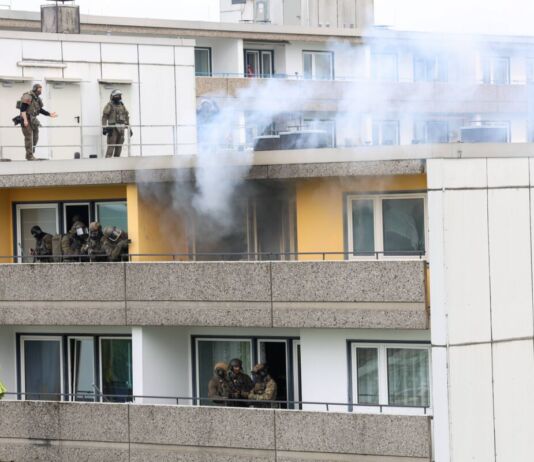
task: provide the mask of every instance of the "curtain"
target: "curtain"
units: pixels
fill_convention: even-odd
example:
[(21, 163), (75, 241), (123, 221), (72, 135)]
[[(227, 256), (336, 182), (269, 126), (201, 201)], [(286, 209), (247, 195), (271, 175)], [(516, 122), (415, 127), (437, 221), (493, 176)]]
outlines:
[(413, 406), (429, 406), (429, 371), (428, 350), (424, 349), (411, 349), (387, 348), (388, 395), (388, 401), (390, 405)]

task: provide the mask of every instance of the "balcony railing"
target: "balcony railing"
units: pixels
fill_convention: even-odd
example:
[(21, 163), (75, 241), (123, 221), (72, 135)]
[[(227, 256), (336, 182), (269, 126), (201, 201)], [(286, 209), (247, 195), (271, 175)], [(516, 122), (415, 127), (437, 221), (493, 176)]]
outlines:
[[(108, 146), (116, 147), (122, 147), (121, 157), (138, 156), (171, 155), (179, 155), (183, 147), (196, 146), (195, 135), (196, 126), (191, 124), (187, 125), (117, 125), (113, 127), (124, 130), (124, 143), (108, 145), (106, 136), (102, 134), (102, 128), (111, 128), (98, 125), (43, 125), (39, 127), (39, 140), (35, 150), (35, 157), (46, 160), (55, 159), (100, 158), (104, 157)], [(0, 159), (20, 160), (25, 158), (24, 139), (20, 126), (6, 125), (0, 127)], [(180, 134), (182, 130), (189, 131), (189, 140), (185, 140)], [(130, 136), (130, 128), (134, 134)]]
[(104, 394), (97, 390), (95, 392), (83, 391), (75, 393), (14, 392), (5, 392), (4, 397), (16, 400), (47, 401), (94, 402), (108, 403), (161, 404), (189, 405), (236, 406), (265, 408), (264, 404), (272, 408), (282, 408), (290, 410), (300, 410), (310, 406), (316, 410), (342, 412), (367, 412), (385, 414), (394, 414), (397, 410), (400, 414), (404, 414), (408, 411), (418, 415), (432, 415), (431, 407), (423, 405), (398, 405), (376, 404), (364, 404), (340, 402), (288, 400), (254, 400), (238, 398), (215, 398), (192, 396), (170, 396), (126, 394)]

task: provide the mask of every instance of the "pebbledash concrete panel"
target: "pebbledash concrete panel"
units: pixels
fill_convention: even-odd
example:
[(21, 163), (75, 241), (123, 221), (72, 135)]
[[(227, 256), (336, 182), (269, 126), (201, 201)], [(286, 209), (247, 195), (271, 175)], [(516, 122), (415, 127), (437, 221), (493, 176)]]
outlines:
[(205, 302), (187, 301), (127, 301), (127, 324), (135, 326), (183, 326), (187, 325), (196, 326), (231, 327), (272, 327), (271, 302), (217, 302), (211, 301)]
[(333, 262), (272, 262), (272, 302), (397, 302), (420, 303), (425, 301), (425, 265), (424, 261), (361, 261), (355, 262), (347, 261)]
[(24, 264), (0, 264), (0, 301), (81, 301), (85, 300), (98, 301), (124, 301), (124, 269), (121, 263), (66, 263), (44, 264)]
[(281, 410), (128, 404), (2, 401), (0, 405), (0, 459), (22, 461), (38, 460), (70, 462), (80, 460), (103, 461), (146, 461), (159, 460), (173, 462), (184, 461), (249, 461), (268, 462), (276, 460), (293, 461), (308, 461), (399, 462), (414, 462), (428, 459), (430, 446), (429, 417), (354, 414), (350, 413), (286, 411)]
[(270, 410), (236, 409), (209, 407), (142, 405), (144, 406), (130, 406), (130, 442), (135, 443), (177, 445), (182, 446), (218, 447), (255, 449), (274, 449), (275, 445), (274, 418), (274, 411)]
[(344, 413), (310, 412), (276, 411), (276, 432), (277, 450), (370, 455), (416, 457), (426, 458), (430, 457), (430, 425), (427, 417), (411, 416), (371, 415)]
[(126, 270), (126, 279), (127, 301), (232, 301), (253, 302), (270, 301), (270, 263), (254, 262), (188, 262), (176, 263), (164, 263), (128, 264)]

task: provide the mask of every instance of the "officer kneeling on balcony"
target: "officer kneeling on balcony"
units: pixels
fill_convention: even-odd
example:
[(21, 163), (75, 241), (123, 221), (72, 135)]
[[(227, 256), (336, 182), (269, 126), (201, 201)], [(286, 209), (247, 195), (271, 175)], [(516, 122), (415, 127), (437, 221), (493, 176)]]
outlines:
[(102, 119), (103, 135), (107, 135), (107, 145), (106, 158), (113, 157), (120, 157), (125, 137), (124, 132), (125, 128), (129, 129), (131, 137), (133, 133), (129, 126), (129, 113), (122, 101), (122, 94), (120, 90), (113, 90), (110, 96), (110, 100), (106, 105), (103, 111)]
[(53, 236), (43, 231), (38, 225), (32, 227), (30, 231), (32, 235), (36, 241), (35, 249), (32, 249), (32, 254), (34, 257), (34, 262), (41, 263), (48, 262), (52, 262), (51, 254), (52, 256), (52, 242)]
[(83, 261), (81, 256), (85, 253), (83, 248), (86, 246), (88, 235), (88, 230), (85, 224), (81, 220), (76, 220), (69, 231), (61, 240), (61, 244), (62, 254), (65, 255), (64, 261)]
[(92, 222), (89, 226), (89, 234), (86, 245), (84, 247), (82, 252), (88, 255), (90, 262), (102, 262), (108, 260), (106, 252), (103, 246), (103, 235), (102, 228), (99, 222)]
[[(268, 366), (264, 363), (259, 363), (254, 368), (252, 372), (252, 377), (254, 384), (254, 388), (249, 392), (247, 397), (249, 400), (262, 401), (275, 401), (277, 394), (277, 385), (273, 378), (269, 374)], [(275, 403), (263, 402), (265, 403), (254, 403), (253, 407), (275, 407)]]
[(122, 254), (128, 254), (128, 246), (130, 242), (127, 233), (116, 227), (105, 227), (103, 232), (102, 246), (107, 256), (108, 261), (115, 262), (121, 261)]

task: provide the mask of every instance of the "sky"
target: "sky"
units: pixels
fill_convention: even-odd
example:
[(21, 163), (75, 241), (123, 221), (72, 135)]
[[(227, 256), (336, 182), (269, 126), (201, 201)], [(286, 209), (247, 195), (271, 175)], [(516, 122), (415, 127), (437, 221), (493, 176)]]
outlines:
[[(516, 35), (534, 35), (534, 0), (375, 0), (375, 13), (376, 23), (401, 29), (480, 33), (492, 33)], [(82, 13), (87, 14), (192, 20), (218, 21), (219, 0), (77, 0), (76, 4), (80, 5)], [(0, 0), (0, 6), (10, 4), (12, 9), (38, 10), (40, 5), (47, 2), (43, 0)]]

